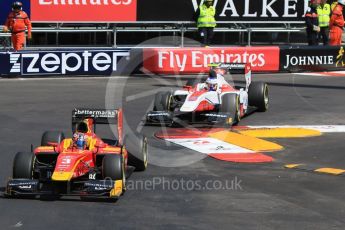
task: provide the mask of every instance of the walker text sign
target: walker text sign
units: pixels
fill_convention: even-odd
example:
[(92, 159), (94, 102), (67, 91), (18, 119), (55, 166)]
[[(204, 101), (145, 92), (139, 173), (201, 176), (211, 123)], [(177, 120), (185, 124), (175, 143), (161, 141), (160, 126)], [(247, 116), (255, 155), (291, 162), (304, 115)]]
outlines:
[[(216, 8), (216, 17), (217, 21), (297, 21), (301, 22), (304, 21), (304, 15), (308, 7), (308, 0), (214, 0), (214, 5)], [(199, 6), (204, 0), (138, 0), (138, 21), (192, 21), (196, 19), (193, 17)], [(155, 9), (154, 13), (151, 9)]]
[[(204, 0), (31, 0), (31, 16), (33, 21), (48, 22), (120, 22), (147, 21), (169, 21), (174, 22), (191, 21), (195, 21), (195, 13)], [(214, 0), (214, 5), (216, 8), (216, 20), (230, 22), (238, 21), (245, 22), (254, 22), (258, 21), (275, 22), (283, 21), (294, 22), (303, 22), (305, 13), (308, 7), (308, 0)]]

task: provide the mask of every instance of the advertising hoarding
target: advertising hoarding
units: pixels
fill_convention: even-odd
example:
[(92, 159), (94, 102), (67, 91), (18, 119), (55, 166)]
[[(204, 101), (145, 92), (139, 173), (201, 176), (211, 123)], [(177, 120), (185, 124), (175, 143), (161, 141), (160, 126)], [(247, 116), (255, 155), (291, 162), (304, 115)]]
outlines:
[[(110, 49), (108, 50), (71, 50), (31, 51), (9, 52), (4, 52), (0, 53), (0, 63), (1, 75), (35, 76), (52, 75), (110, 75), (114, 73), (120, 73), (123, 68), (117, 64), (123, 58), (130, 60), (130, 50), (122, 49)], [(123, 66), (128, 62), (122, 62)]]
[[(299, 21), (304, 22), (304, 15), (308, 7), (308, 0), (230, 0), (214, 0), (214, 5), (216, 8), (216, 20), (221, 21)], [(198, 7), (204, 0), (138, 0), (138, 21), (193, 21), (194, 12), (196, 11)]]
[(281, 47), (280, 56), (280, 70), (283, 71), (295, 72), (306, 71), (313, 71), (336, 70), (345, 69), (345, 63), (344, 46), (316, 46), (312, 47), (306, 46), (293, 46), (291, 47)]
[(230, 63), (251, 63), (252, 69), (255, 72), (262, 72), (269, 71), (274, 72), (279, 70), (279, 47), (275, 46), (268, 47), (234, 47), (212, 48), (148, 48), (143, 50), (143, 67), (150, 72), (158, 74), (169, 74), (202, 73), (208, 72), (209, 70), (208, 64), (221, 62)]
[[(195, 13), (198, 7), (204, 0), (107, 0), (31, 0), (31, 17), (33, 21), (42, 22), (106, 22), (163, 21), (177, 22), (186, 21), (194, 21)], [(214, 5), (216, 8), (216, 20), (230, 22), (238, 21), (243, 22), (303, 22), (305, 13), (308, 7), (308, 0), (224, 0), (214, 0)], [(24, 3), (28, 6), (28, 0)]]

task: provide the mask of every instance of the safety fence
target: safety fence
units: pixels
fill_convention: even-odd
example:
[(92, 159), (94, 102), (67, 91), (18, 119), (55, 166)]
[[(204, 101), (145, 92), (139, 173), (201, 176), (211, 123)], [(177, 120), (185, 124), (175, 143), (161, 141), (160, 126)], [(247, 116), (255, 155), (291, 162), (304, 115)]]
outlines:
[[(33, 26), (33, 35), (34, 41), (26, 46), (40, 48), (50, 46), (65, 46), (63, 40), (73, 40), (68, 44), (75, 46), (81, 46), (81, 42), (78, 43), (78, 39), (81, 34), (87, 34), (89, 40), (85, 42), (86, 46), (93, 46), (100, 45), (104, 47), (112, 47), (137, 46), (140, 44), (145, 43), (145, 39), (140, 40), (136, 43), (132, 42), (134, 33), (136, 37), (151, 38), (157, 38), (161, 36), (169, 36), (173, 39), (169, 41), (162, 42), (158, 39), (155, 40), (155, 43), (149, 44), (155, 46), (168, 46), (183, 47), (196, 45), (191, 43), (189, 38), (197, 38), (197, 29), (194, 22), (179, 22), (175, 23), (163, 22), (135, 22), (137, 23), (97, 24), (88, 24), (58, 23), (46, 25)], [(304, 33), (304, 23), (299, 23), (281, 22), (268, 26), (262, 23), (251, 23), (218, 22), (218, 27), (215, 28), (215, 34), (223, 34), (223, 39), (219, 38), (215, 43), (219, 45), (229, 44), (227, 33), (235, 34), (238, 40), (230, 42), (239, 45), (252, 45), (256, 40), (252, 38), (254, 34), (264, 34), (277, 36), (280, 33), (284, 34), (284, 39), (279, 42), (291, 43), (291, 34)], [(10, 33), (0, 33), (0, 37), (9, 37)], [(267, 39), (263, 39), (263, 43), (267, 43)], [(150, 34), (149, 37), (142, 34)]]
[[(197, 13), (199, 8), (205, 1), (200, 0), (91, 0), (23, 0), (23, 10), (27, 12), (34, 24), (34, 36), (28, 47), (41, 47), (82, 46), (94, 46), (113, 47), (136, 46), (148, 40), (165, 35), (172, 37), (171, 41), (167, 41), (163, 44), (159, 38), (156, 43), (148, 45), (155, 46), (173, 46), (185, 47), (193, 45), (190, 40), (197, 40), (197, 30), (195, 22), (198, 17)], [(306, 42), (305, 37), (297, 34), (304, 31), (304, 16), (307, 9), (309, 0), (294, 0), (278, 1), (258, 0), (254, 1), (246, 0), (239, 1), (229, 0), (214, 0), (215, 16), (218, 26), (215, 30), (216, 34), (214, 41), (214, 45), (238, 45), (267, 44), (271, 42), (288, 44), (295, 41)], [(0, 24), (5, 21), (8, 14), (11, 10), (12, 0), (0, 0)]]
[(344, 69), (345, 64), (344, 51), (344, 47), (328, 46), (329, 47), (287, 46), (280, 47), (276, 46), (262, 46), (260, 47), (235, 47), (213, 48), (163, 48), (109, 49), (85, 49), (43, 50), (28, 50), (17, 52), (0, 52), (0, 74), (10, 76), (20, 76), (69, 75), (126, 75), (136, 73), (165, 74), (173, 74), (177, 75), (206, 73), (208, 70), (208, 64), (218, 62), (251, 63), (253, 72), (317, 71), (326, 70), (335, 70)]

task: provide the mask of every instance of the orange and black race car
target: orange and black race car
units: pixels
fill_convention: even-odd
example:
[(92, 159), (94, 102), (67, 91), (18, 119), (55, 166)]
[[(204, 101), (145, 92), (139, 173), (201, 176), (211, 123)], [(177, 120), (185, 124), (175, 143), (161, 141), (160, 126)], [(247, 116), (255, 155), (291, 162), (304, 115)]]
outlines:
[[(123, 139), (123, 114), (121, 109), (115, 110), (74, 109), (72, 113), (72, 126), (73, 138), (65, 138), (64, 133), (55, 131), (48, 131), (43, 134), (41, 141), (41, 145), (30, 152), (18, 152), (15, 156), (13, 164), (13, 178), (8, 181), (5, 195), (9, 197), (23, 196), (54, 195), (63, 196), (63, 195), (87, 197), (99, 197), (118, 198), (126, 190), (126, 178), (132, 171), (144, 171), (147, 167), (148, 156), (147, 145), (147, 139), (140, 135), (126, 135)], [(117, 138), (111, 139), (102, 139), (95, 134), (96, 124), (109, 124), (117, 126)]]

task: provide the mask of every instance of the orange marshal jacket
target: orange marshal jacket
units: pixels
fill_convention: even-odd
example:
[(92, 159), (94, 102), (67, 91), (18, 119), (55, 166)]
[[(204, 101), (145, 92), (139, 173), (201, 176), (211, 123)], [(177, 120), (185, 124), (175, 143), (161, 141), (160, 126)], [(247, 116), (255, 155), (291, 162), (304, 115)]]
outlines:
[(329, 28), (332, 29), (334, 27), (338, 27), (342, 29), (343, 29), (344, 25), (344, 20), (342, 10), (343, 12), (343, 6), (341, 4), (337, 4), (335, 8), (333, 9), (330, 21)]
[(31, 34), (32, 27), (31, 24), (30, 19), (29, 19), (27, 14), (23, 11), (19, 11), (18, 13), (14, 12), (12, 12), (9, 14), (5, 23), (5, 26), (7, 26), (11, 32), (12, 33), (17, 33), (24, 32), (27, 27), (28, 31), (28, 34)]

